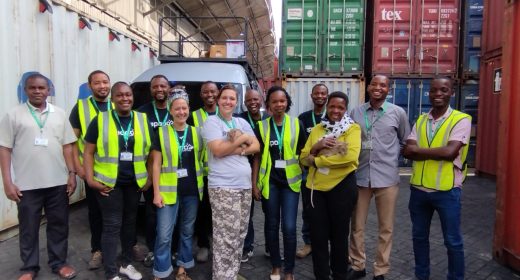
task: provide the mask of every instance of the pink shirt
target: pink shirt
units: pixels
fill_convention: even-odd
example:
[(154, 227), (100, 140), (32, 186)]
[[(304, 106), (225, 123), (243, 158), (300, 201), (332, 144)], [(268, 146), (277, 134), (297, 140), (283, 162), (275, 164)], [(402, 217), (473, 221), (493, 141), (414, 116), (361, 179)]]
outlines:
[[(455, 125), (451, 131), (448, 141), (460, 141), (463, 145), (467, 145), (469, 141), (470, 137), (471, 129), (471, 122), (469, 118), (464, 118)], [(454, 187), (461, 187), (464, 179), (462, 172), (462, 165), (461, 156), (462, 146), (459, 153), (453, 162), (454, 166), (454, 176), (455, 174), (454, 183)], [(431, 114), (431, 109), (428, 115), (428, 120), (431, 121), (432, 130), (435, 130), (437, 125), (441, 124), (443, 120), (449, 116), (453, 110), (450, 106), (443, 116), (435, 120)], [(415, 123), (407, 140), (413, 140), (417, 141), (417, 135), (416, 126)]]

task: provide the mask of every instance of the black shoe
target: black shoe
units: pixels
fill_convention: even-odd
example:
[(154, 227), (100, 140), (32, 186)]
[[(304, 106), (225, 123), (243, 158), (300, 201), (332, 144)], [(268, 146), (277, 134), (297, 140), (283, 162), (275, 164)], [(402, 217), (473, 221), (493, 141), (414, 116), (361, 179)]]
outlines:
[(373, 279), (374, 280), (384, 280), (384, 278), (385, 280), (384, 275), (376, 275), (378, 276), (374, 276)]
[(350, 269), (347, 274), (347, 279), (349, 280), (353, 280), (365, 277), (366, 275), (366, 270), (364, 269), (360, 271), (354, 270), (355, 269)]

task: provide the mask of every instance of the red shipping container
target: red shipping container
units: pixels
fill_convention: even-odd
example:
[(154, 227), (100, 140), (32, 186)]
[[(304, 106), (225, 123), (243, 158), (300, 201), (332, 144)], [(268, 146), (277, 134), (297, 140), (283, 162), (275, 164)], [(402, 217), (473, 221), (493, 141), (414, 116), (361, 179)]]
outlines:
[(501, 57), (497, 57), (481, 63), (480, 72), (479, 99), (477, 135), (476, 160), (476, 169), (481, 172), (491, 175), (496, 175), (497, 161), (497, 153), (499, 104), (501, 95)]
[(482, 52), (482, 56), (484, 59), (499, 55), (501, 51), (503, 44), (503, 39), (502, 34), (504, 14), (504, 4), (505, 0), (484, 0), (484, 12), (483, 16), (484, 18), (483, 23), (482, 46), (481, 50)]
[(401, 75), (416, 75), (427, 76), (442, 74), (453, 76), (457, 74), (459, 39), (459, 27), (461, 15), (460, 0), (424, 0), (420, 1), (408, 0), (375, 0), (373, 13), (374, 17), (372, 59), (373, 57), (372, 70), (374, 74), (388, 74), (392, 76)]

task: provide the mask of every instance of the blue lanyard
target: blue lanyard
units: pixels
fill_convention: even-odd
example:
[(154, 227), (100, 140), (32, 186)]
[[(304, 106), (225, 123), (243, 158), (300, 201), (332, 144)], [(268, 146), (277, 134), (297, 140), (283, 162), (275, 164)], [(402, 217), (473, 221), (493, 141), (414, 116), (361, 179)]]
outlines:
[(182, 140), (182, 144), (180, 146), (179, 143), (181, 142), (179, 137), (177, 133), (175, 128), (173, 129), (175, 137), (176, 142), (178, 147), (179, 167), (182, 168), (182, 153), (184, 149), (186, 142), (187, 137), (188, 125), (186, 125), (184, 131)]
[[(312, 111), (312, 115), (311, 113), (313, 123), (313, 127), (317, 125), (315, 124), (317, 124), (315, 119), (315, 115), (314, 111)], [(322, 119), (323, 117), (326, 113), (326, 109), (325, 108), (321, 114)]]
[(33, 118), (40, 129), (40, 133), (43, 133), (43, 129), (46, 123), (50, 113), (51, 112), (47, 111), (45, 119), (44, 119), (42, 123), (39, 118), (36, 116), (35, 112), (32, 108), (28, 103), (26, 103), (29, 110)]
[(222, 117), (220, 113), (217, 112), (217, 116), (224, 122), (229, 129), (233, 129), (236, 128), (236, 125), (234, 120), (232, 116), (231, 122), (229, 122)]
[[(95, 108), (96, 108), (97, 112), (100, 112), (100, 110), (96, 100), (93, 98), (91, 98), (91, 101)], [(110, 99), (108, 99), (106, 106), (107, 107), (107, 111), (110, 111), (111, 106), (110, 105)]]
[(374, 124), (385, 114), (386, 108), (386, 100), (383, 104), (382, 109), (382, 111), (380, 111), (378, 117), (371, 123), (369, 122), (367, 114), (367, 110), (364, 111), (364, 114), (365, 126), (367, 130), (367, 134), (370, 134)]
[[(255, 129), (255, 125), (253, 120), (249, 112), (249, 110), (247, 113), (250, 125), (252, 128), (253, 129)], [(261, 117), (262, 119), (262, 113), (260, 113)]]
[(166, 123), (168, 119), (169, 114), (167, 111), (163, 120), (164, 121), (160, 121), (159, 115), (157, 109), (155, 102), (155, 101), (151, 104), (153, 104), (153, 108), (154, 110), (155, 116), (159, 124), (159, 126), (164, 126)]
[(130, 132), (132, 127), (133, 119), (133, 111), (131, 111), (130, 114), (131, 119), (126, 130), (125, 131), (120, 121), (118, 114), (115, 111), (114, 114), (115, 118), (120, 127), (125, 144), (125, 149), (128, 149), (128, 141), (130, 136)]
[(278, 129), (278, 127), (274, 119), (272, 117), (274, 128), (278, 142), (279, 150), (279, 155), (280, 159), (283, 159), (282, 155), (283, 143), (283, 137), (285, 129), (285, 114), (283, 118), (282, 124), (281, 135)]

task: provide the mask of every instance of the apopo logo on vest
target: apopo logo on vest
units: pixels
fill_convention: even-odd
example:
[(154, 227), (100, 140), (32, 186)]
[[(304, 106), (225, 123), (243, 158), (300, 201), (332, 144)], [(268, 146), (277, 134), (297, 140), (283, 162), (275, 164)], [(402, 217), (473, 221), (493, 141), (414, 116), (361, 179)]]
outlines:
[(278, 146), (278, 140), (270, 140), (269, 145), (271, 146), (269, 147)]

